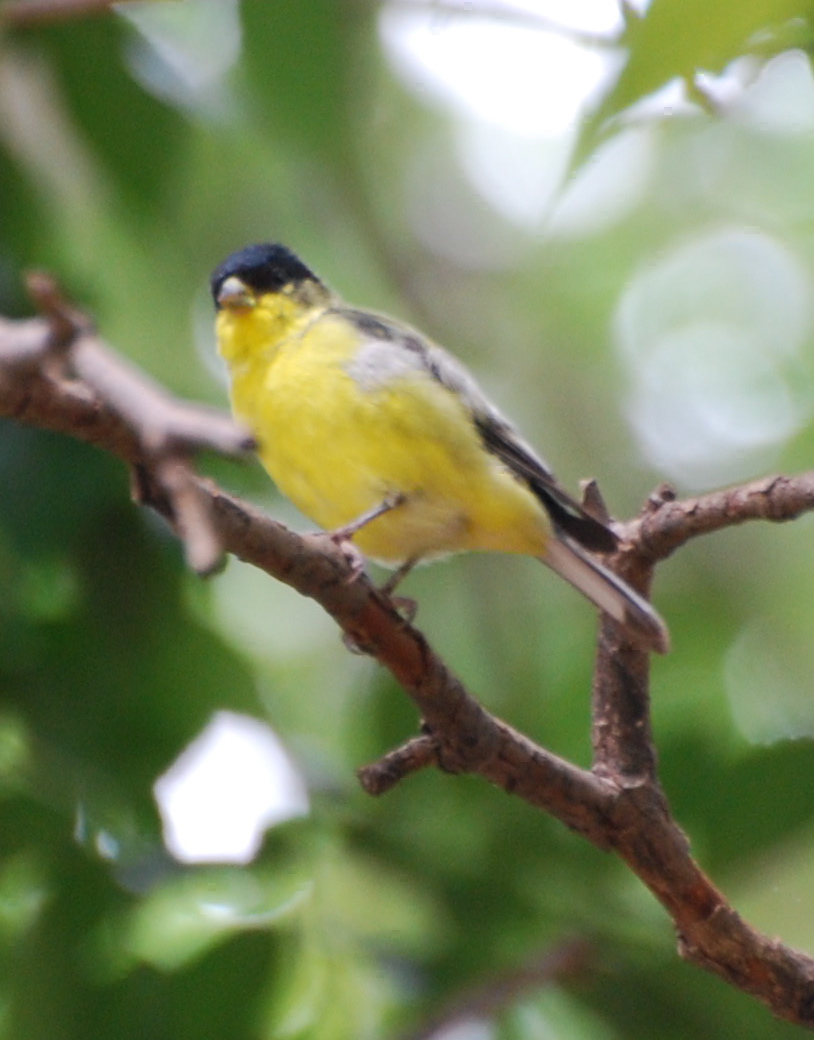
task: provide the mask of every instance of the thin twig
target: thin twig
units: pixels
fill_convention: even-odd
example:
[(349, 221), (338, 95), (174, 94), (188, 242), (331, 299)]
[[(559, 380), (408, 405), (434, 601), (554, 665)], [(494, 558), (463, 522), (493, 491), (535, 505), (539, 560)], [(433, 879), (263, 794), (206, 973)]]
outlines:
[(71, 20), (108, 13), (117, 0), (8, 0), (0, 6), (0, 22), (16, 28), (26, 28), (49, 23)]
[(486, 979), (469, 987), (452, 999), (415, 1032), (409, 1034), (403, 1040), (430, 1040), (467, 1021), (494, 1018), (524, 995), (567, 980), (585, 971), (595, 953), (593, 946), (584, 939), (570, 939), (521, 966)]
[(814, 509), (814, 470), (793, 476), (778, 474), (772, 475), (744, 484), (677, 501), (668, 489), (662, 488), (657, 496), (652, 497), (646, 509), (640, 517), (622, 526), (624, 537), (637, 546), (637, 552), (650, 563), (665, 559), (691, 539), (755, 520), (778, 522), (791, 521)]
[(366, 792), (372, 795), (380, 795), (384, 794), (409, 775), (429, 766), (438, 764), (437, 743), (436, 739), (428, 734), (411, 739), (373, 763), (360, 768), (357, 772), (358, 779)]

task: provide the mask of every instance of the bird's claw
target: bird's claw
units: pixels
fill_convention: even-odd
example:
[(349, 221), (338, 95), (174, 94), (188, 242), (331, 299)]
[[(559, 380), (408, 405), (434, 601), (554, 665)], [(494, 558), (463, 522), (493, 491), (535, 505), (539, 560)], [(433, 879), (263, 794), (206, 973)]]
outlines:
[(345, 579), (346, 584), (353, 584), (359, 577), (365, 573), (366, 562), (363, 553), (347, 538), (336, 537), (332, 534), (329, 536), (334, 543), (339, 548), (350, 568), (349, 572)]

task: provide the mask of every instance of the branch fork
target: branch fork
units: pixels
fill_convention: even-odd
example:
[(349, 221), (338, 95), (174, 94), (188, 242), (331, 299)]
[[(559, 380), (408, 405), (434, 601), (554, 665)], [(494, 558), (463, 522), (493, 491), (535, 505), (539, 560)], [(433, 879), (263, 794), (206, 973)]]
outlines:
[(115, 413), (129, 431), (138, 450), (138, 458), (129, 459), (133, 472), (132, 486), (136, 502), (151, 503), (161, 498), (182, 542), (189, 567), (205, 576), (220, 567), (225, 552), (211, 514), (210, 499), (197, 480), (190, 461), (197, 452), (207, 448), (228, 456), (244, 456), (255, 446), (250, 433), (218, 411), (178, 400), (108, 348), (99, 337), (91, 318), (68, 302), (54, 278), (43, 272), (31, 272), (26, 279), (27, 289), (42, 318), (19, 324), (19, 333), (9, 352), (10, 363), (32, 371), (39, 367), (43, 374), (63, 383), (71, 380), (91, 393), (94, 399)]

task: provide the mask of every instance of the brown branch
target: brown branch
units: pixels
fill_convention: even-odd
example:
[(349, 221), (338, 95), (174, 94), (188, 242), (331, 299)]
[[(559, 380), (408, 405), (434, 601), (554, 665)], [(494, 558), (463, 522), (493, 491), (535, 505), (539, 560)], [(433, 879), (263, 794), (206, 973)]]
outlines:
[(560, 984), (584, 972), (596, 952), (591, 945), (583, 939), (572, 939), (564, 942), (518, 968), (505, 971), (469, 987), (453, 999), (417, 1031), (409, 1034), (404, 1040), (430, 1040), (459, 1024), (474, 1019), (492, 1019), (526, 993), (534, 992), (556, 983)]
[[(593, 768), (596, 775), (608, 778), (621, 785), (646, 782), (656, 784), (657, 763), (650, 718), (649, 677), (649, 657), (637, 647), (622, 639), (619, 628), (608, 619), (602, 622), (592, 688), (592, 724)], [(632, 549), (628, 551), (627, 557), (619, 561), (617, 568), (634, 587), (645, 593), (650, 583), (650, 571)]]
[[(6, 382), (9, 395), (18, 392), (18, 400), (9, 402), (10, 414), (20, 419), (38, 410), (51, 411), (51, 393), (68, 395), (77, 390), (81, 398), (90, 390), (91, 401), (75, 399), (73, 404), (82, 411), (82, 403), (96, 406), (85, 410), (84, 422), (91, 428), (103, 405), (117, 424), (116, 439), (122, 457), (139, 471), (134, 485), (141, 490), (150, 484), (152, 496), (163, 500), (185, 547), (188, 564), (199, 573), (206, 574), (217, 568), (224, 552), (211, 515), (210, 499), (199, 490), (188, 457), (205, 447), (227, 455), (240, 455), (254, 447), (250, 433), (218, 411), (176, 400), (148, 377), (108, 349), (98, 337), (89, 318), (67, 302), (53, 278), (39, 271), (27, 277), (29, 293), (44, 317), (18, 323), (2, 322), (0, 332), (8, 342)], [(9, 377), (16, 370), (19, 377), (16, 382)]]
[[(347, 556), (326, 535), (299, 536), (191, 473), (189, 455), (198, 445), (245, 447), (228, 420), (174, 400), (107, 352), (86, 321), (66, 306), (55, 312), (46, 305), (47, 318), (21, 322), (0, 322), (0, 415), (83, 439), (123, 459), (136, 473), (141, 495), (186, 537), (191, 556), (189, 527), (212, 531), (219, 546), (316, 600), (336, 619), (353, 644), (365, 647), (398, 679), (424, 719), (426, 733), (363, 771), (371, 789), (384, 790), (415, 769), (434, 762), (449, 772), (473, 772), (551, 814), (601, 848), (615, 850), (665, 906), (676, 925), (682, 955), (764, 1001), (779, 1016), (814, 1027), (814, 960), (756, 932), (739, 917), (690, 856), (687, 839), (672, 817), (657, 780), (655, 751), (650, 730), (647, 655), (627, 642), (613, 621), (603, 621), (594, 687), (594, 768), (585, 771), (542, 748), (487, 712), (433, 652), (427, 642), (362, 575), (354, 581)], [(624, 541), (613, 565), (643, 591), (648, 588), (654, 564), (692, 537), (752, 519), (788, 520), (814, 507), (814, 473), (795, 477), (777, 477), (677, 503), (663, 493), (640, 519), (616, 526)]]
[(254, 443), (250, 433), (218, 410), (179, 401), (138, 369), (107, 348), (97, 336), (91, 320), (67, 302), (53, 278), (42, 272), (32, 272), (27, 279), (29, 293), (44, 316), (47, 328), (43, 353), (57, 351), (66, 355), (74, 374), (91, 388), (133, 430), (144, 453), (149, 456), (192, 452), (206, 448), (228, 455), (240, 455), (252, 450)]
[(77, 19), (95, 15), (108, 13), (117, 0), (8, 0), (0, 6), (0, 25), (5, 24), (18, 28), (34, 27), (38, 25)]
[(433, 736), (427, 734), (411, 739), (370, 765), (360, 768), (357, 772), (358, 779), (366, 792), (372, 795), (381, 795), (385, 793), (410, 774), (431, 765), (438, 765), (438, 742)]
[(666, 558), (691, 539), (754, 520), (781, 522), (791, 521), (814, 509), (814, 470), (796, 476), (772, 475), (748, 483), (678, 501), (669, 486), (662, 487), (639, 518), (624, 525), (623, 535), (637, 546), (637, 553), (650, 564)]

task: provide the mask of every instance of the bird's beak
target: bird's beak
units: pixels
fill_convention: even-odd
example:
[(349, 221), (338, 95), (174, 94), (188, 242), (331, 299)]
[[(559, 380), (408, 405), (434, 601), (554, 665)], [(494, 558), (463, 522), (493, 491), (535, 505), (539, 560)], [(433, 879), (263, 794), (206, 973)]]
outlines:
[(230, 276), (224, 280), (218, 292), (217, 303), (219, 308), (238, 309), (247, 309), (253, 307), (256, 301), (254, 294), (241, 279), (235, 276)]

